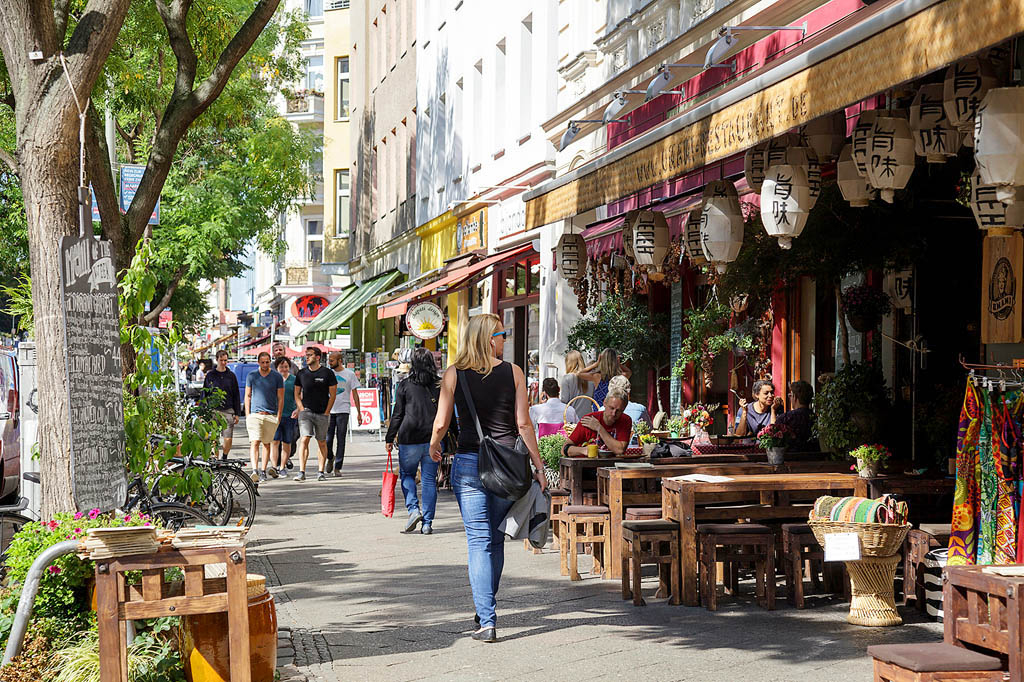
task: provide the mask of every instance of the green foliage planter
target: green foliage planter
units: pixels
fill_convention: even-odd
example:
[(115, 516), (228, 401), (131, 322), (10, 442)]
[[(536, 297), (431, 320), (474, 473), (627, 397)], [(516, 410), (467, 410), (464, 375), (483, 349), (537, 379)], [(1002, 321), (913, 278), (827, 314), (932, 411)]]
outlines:
[(624, 361), (632, 361), (634, 369), (639, 364), (652, 364), (665, 354), (666, 320), (664, 315), (651, 315), (644, 304), (615, 297), (608, 297), (574, 324), (568, 333), (567, 344), (570, 349), (597, 354), (606, 347), (618, 350)]
[(824, 382), (814, 401), (817, 427), (820, 443), (823, 449), (843, 456), (863, 443), (875, 441), (879, 427), (888, 405), (884, 378), (880, 368), (872, 364), (855, 362), (845, 366)]
[(538, 442), (539, 453), (545, 465), (545, 473), (551, 486), (557, 487), (559, 483), (560, 475), (559, 461), (562, 455), (562, 449), (568, 440), (564, 435), (558, 433), (541, 437)]
[(754, 350), (756, 346), (753, 336), (738, 329), (729, 329), (729, 323), (731, 312), (730, 308), (716, 301), (712, 301), (704, 309), (688, 309), (684, 311), (684, 336), (682, 340), (680, 354), (676, 359), (672, 371), (674, 376), (684, 376), (688, 365), (693, 364), (695, 368), (703, 372), (706, 385), (710, 386), (713, 362), (715, 358), (724, 353), (731, 352), (742, 354)]

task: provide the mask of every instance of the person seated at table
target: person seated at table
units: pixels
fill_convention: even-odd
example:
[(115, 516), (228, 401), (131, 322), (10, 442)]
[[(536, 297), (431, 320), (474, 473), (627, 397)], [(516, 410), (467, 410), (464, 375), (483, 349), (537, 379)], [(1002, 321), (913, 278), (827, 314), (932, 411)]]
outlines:
[(575, 423), (579, 421), (578, 417), (573, 407), (568, 406), (559, 399), (560, 391), (559, 383), (556, 379), (549, 377), (543, 380), (542, 384), (541, 395), (543, 402), (533, 406), (529, 410), (531, 419), (536, 426), (538, 438), (555, 433), (562, 427), (563, 423)]
[(783, 412), (783, 404), (781, 398), (776, 398), (773, 384), (766, 380), (758, 380), (753, 384), (752, 391), (753, 403), (749, 403), (744, 399), (739, 399), (739, 410), (736, 422), (735, 435), (742, 437), (756, 437), (760, 431), (770, 424), (775, 424), (777, 417)]
[(786, 425), (792, 429), (796, 435), (795, 441), (790, 449), (796, 452), (812, 452), (818, 449), (817, 441), (813, 436), (814, 414), (810, 406), (814, 394), (812, 385), (805, 381), (794, 381), (789, 383), (789, 397), (792, 408), (777, 418), (777, 423)]
[(602, 404), (607, 393), (610, 381), (616, 376), (623, 376), (628, 380), (631, 376), (631, 370), (629, 366), (621, 361), (617, 350), (610, 348), (605, 348), (599, 355), (597, 361), (589, 365), (581, 372), (577, 373), (578, 377), (586, 382), (594, 382), (595, 386), (592, 396), (597, 403)]
[(625, 409), (629, 402), (630, 384), (628, 379), (621, 375), (612, 378), (608, 386), (608, 392), (604, 399), (604, 410), (592, 412), (583, 417), (573, 430), (563, 449), (563, 454), (572, 457), (587, 456), (587, 444), (595, 440), (600, 450), (608, 450), (615, 456), (622, 456), (625, 452), (632, 436), (632, 420), (625, 413)]

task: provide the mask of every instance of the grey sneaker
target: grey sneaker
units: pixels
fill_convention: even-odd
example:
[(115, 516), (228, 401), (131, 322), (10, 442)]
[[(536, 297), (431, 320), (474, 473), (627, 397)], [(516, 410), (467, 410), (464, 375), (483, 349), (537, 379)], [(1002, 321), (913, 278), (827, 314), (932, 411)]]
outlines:
[(408, 519), (407, 523), (403, 532), (410, 533), (415, 530), (416, 527), (423, 519), (422, 513), (418, 510), (410, 513)]
[(268, 480), (268, 476), (266, 471), (264, 470), (259, 470), (258, 473), (258, 478), (260, 482), (264, 482)]
[(282, 478), (288, 478), (288, 472), (287, 468), (282, 466), (278, 469), (277, 470), (277, 475)]
[(261, 479), (260, 474), (261, 473), (254, 469), (250, 475), (250, 478), (253, 483), (259, 483)]
[(279, 474), (276, 468), (270, 465), (264, 472), (271, 478), (278, 478)]
[(421, 534), (428, 535), (432, 534), (432, 526), (427, 523), (423, 523), (420, 530)]
[(341, 478), (342, 474), (340, 470), (336, 468), (335, 468), (333, 472), (333, 477), (337, 478)]
[(306, 477), (304, 472), (300, 471), (296, 476), (294, 480), (297, 482), (304, 482), (306, 481)]
[(320, 482), (326, 481), (327, 479), (324, 473), (325, 472), (319, 472), (317, 477), (317, 481)]

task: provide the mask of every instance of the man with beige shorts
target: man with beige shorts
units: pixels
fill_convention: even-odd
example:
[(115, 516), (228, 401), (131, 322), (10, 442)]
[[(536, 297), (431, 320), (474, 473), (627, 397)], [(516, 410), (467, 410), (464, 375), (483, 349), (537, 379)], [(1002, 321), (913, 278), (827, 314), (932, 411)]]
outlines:
[[(281, 375), (271, 370), (271, 355), (266, 352), (261, 352), (258, 357), (259, 370), (246, 376), (245, 404), (246, 412), (246, 425), (251, 447), (250, 457), (253, 470), (251, 476), (254, 483), (267, 480), (267, 467), (270, 456), (270, 447), (279, 423), (284, 403), (284, 382)], [(259, 460), (259, 451), (262, 444), (263, 454), (261, 467)], [(270, 469), (272, 477), (277, 478), (276, 466)]]

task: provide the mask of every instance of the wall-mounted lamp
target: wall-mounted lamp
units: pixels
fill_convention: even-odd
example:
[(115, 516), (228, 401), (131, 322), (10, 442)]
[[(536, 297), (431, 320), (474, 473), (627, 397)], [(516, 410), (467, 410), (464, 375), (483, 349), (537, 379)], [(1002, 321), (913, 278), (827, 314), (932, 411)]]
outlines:
[(614, 122), (626, 122), (627, 119), (580, 119), (576, 120), (570, 120), (567, 129), (560, 140), (558, 150), (563, 151), (573, 140), (580, 133), (579, 123), (597, 123), (606, 124)]
[(742, 26), (724, 27), (719, 30), (719, 37), (706, 54), (704, 68), (711, 68), (718, 65), (728, 52), (736, 40), (735, 31), (747, 31), (754, 30), (765, 31), (788, 30), (800, 30), (806, 37), (806, 25), (800, 26)]
[(670, 69), (675, 68), (695, 68), (699, 69), (714, 68), (728, 68), (735, 72), (735, 64), (716, 64), (709, 67), (703, 64), (687, 63), (680, 63), (678, 64), (666, 64), (661, 66), (658, 73), (648, 85), (645, 91), (645, 102), (649, 102), (659, 95), (668, 92), (679, 92), (664, 89), (673, 78)]

